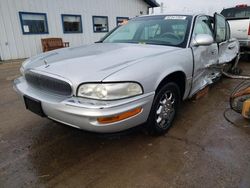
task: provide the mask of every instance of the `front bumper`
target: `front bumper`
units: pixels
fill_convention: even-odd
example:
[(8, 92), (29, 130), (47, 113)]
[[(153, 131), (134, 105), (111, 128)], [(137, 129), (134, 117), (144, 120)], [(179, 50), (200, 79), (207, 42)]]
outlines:
[[(149, 114), (154, 97), (154, 92), (131, 98), (121, 100), (111, 101), (103, 101), (93, 100), (76, 97), (64, 97), (43, 92), (28, 85), (26, 81), (22, 76), (14, 81), (14, 88), (22, 97), (26, 95), (35, 99), (41, 101), (41, 105), (44, 113), (47, 117), (58, 122), (77, 128), (85, 130), (94, 132), (107, 133), (117, 132), (125, 130), (146, 122)], [(134, 116), (117, 122), (106, 124), (99, 124), (96, 118), (103, 117), (108, 117), (113, 116), (136, 108), (138, 107), (142, 107), (142, 111), (138, 114)]]

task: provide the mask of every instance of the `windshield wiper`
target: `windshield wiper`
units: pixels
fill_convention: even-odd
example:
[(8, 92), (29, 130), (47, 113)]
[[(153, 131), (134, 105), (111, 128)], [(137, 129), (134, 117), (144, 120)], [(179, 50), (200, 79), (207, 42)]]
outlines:
[(154, 45), (158, 45), (171, 46), (175, 46), (171, 43), (163, 42), (145, 42), (145, 44)]

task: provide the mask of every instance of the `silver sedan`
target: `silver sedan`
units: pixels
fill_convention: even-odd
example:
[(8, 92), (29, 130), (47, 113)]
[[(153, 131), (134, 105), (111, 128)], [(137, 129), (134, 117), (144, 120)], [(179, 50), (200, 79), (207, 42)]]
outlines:
[(185, 99), (189, 98), (221, 76), (220, 71), (212, 66), (231, 62), (238, 54), (238, 42), (230, 37), (230, 30), (225, 19), (217, 13), (214, 17), (203, 15), (160, 15), (139, 17), (132, 19), (127, 23), (115, 29), (95, 44), (83, 46), (61, 49), (45, 53), (29, 59), (24, 62), (21, 68), (22, 77), (15, 80), (14, 88), (23, 98), (26, 108), (37, 114), (76, 128), (97, 132), (116, 132), (131, 128), (144, 123), (150, 132), (160, 134), (166, 132), (171, 125), (176, 115), (180, 102)]

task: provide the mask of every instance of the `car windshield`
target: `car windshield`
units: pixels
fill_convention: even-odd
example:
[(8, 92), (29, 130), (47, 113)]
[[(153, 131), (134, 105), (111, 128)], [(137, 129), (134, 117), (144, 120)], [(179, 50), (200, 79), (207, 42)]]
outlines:
[(139, 17), (131, 20), (125, 24), (119, 27), (105, 38), (102, 42), (107, 43), (138, 43), (142, 44), (163, 45), (181, 47), (185, 47), (186, 45), (191, 23), (191, 16), (176, 15), (172, 15), (164, 16), (155, 16)]

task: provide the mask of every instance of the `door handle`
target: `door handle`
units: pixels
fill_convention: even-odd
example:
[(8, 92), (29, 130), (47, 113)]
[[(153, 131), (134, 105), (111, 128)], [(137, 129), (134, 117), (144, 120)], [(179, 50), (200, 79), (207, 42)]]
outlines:
[(235, 46), (229, 46), (228, 49), (231, 50), (235, 48)]
[(231, 50), (235, 48), (237, 46), (234, 44), (232, 44), (228, 46), (228, 49)]
[(239, 29), (236, 31), (243, 32), (247, 32), (247, 29)]
[(216, 50), (212, 50), (211, 53), (213, 55), (217, 54), (216, 53)]

